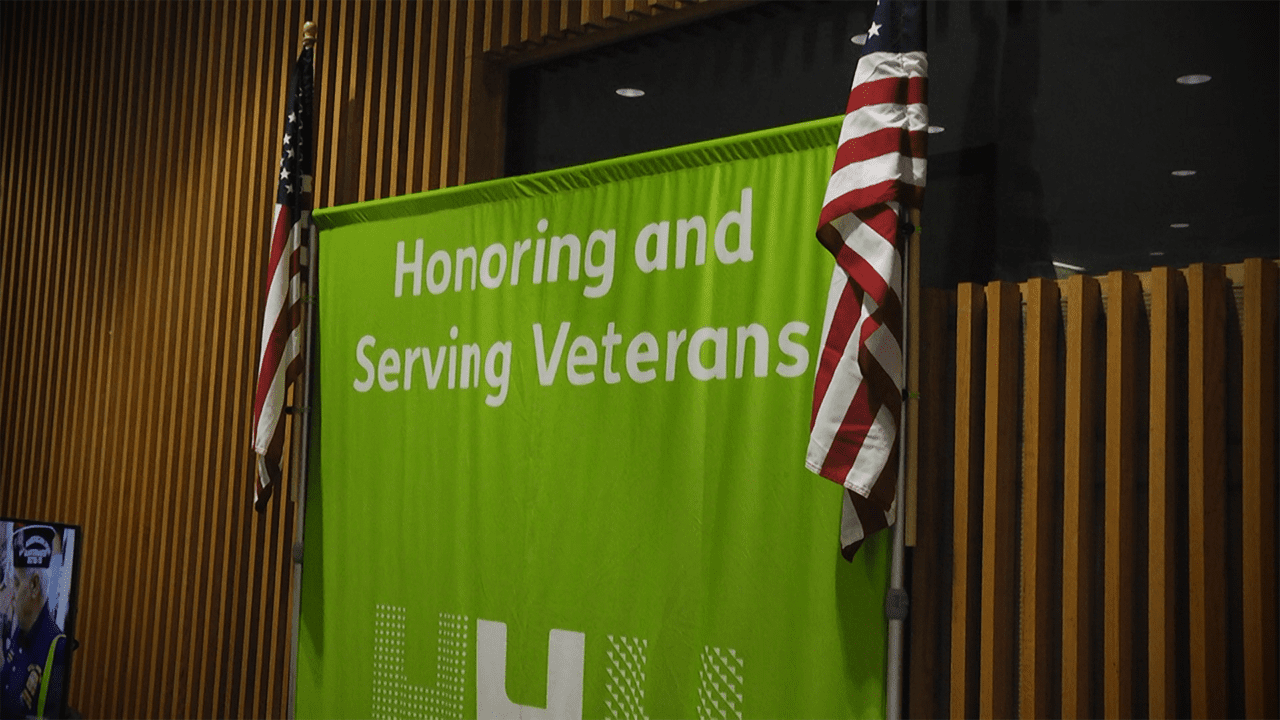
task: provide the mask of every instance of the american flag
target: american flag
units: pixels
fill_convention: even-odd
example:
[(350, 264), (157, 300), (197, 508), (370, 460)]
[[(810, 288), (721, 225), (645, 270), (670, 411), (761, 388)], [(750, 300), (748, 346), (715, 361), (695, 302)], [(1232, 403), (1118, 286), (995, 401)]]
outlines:
[(281, 461), (284, 439), (283, 415), (287, 390), (305, 364), (301, 306), (306, 282), (309, 248), (313, 246), (314, 229), (310, 222), (313, 158), (311, 110), (313, 86), (312, 48), (305, 47), (297, 59), (290, 78), (267, 273), (260, 357), (254, 409), (254, 449), (257, 456), (257, 474), (254, 491), (254, 508), (264, 510), (274, 487), (281, 479)]
[(927, 126), (925, 28), (923, 3), (879, 0), (856, 71), (816, 235), (836, 261), (824, 320), (823, 343), (818, 364), (806, 467), (845, 487), (840, 546), (850, 559), (868, 535), (893, 523), (898, 465), (898, 433), (904, 384), (902, 243), (911, 233), (907, 210), (919, 207), (925, 183)]

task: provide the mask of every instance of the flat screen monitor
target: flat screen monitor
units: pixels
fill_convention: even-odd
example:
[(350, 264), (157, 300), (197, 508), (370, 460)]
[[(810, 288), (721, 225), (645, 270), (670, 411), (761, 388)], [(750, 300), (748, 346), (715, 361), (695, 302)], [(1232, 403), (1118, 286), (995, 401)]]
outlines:
[(66, 718), (77, 598), (81, 536), (79, 526), (0, 517), (0, 641), (3, 645), (3, 665), (0, 669), (0, 718)]

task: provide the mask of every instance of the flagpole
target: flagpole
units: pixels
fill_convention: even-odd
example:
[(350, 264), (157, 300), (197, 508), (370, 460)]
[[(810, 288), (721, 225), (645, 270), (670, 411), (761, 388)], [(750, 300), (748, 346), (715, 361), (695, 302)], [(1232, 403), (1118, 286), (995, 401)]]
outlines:
[[(295, 529), (292, 551), (292, 580), (290, 626), (290, 653), (286, 718), (293, 720), (296, 715), (297, 667), (299, 641), (302, 558), (309, 458), (313, 372), (314, 328), (318, 255), (318, 244), (309, 209), (302, 220), (308, 241), (307, 256), (307, 285), (302, 306), (304, 334), (304, 356), (301, 390), (295, 397), (293, 420), (296, 440), (291, 454), (298, 459), (294, 463), (293, 490)], [(301, 45), (304, 50), (315, 45), (317, 41), (317, 24), (311, 20), (303, 24)], [(308, 130), (314, 134), (314, 127)], [(314, 165), (311, 169), (314, 176)]]
[[(890, 576), (890, 587), (886, 601), (886, 613), (888, 617), (886, 692), (886, 720), (898, 720), (903, 717), (904, 639), (906, 618), (908, 610), (908, 597), (905, 588), (906, 518), (906, 497), (905, 493), (908, 444), (907, 431), (911, 411), (910, 394), (915, 389), (907, 385), (902, 402), (897, 436), (899, 465), (896, 483), (895, 508)], [(909, 216), (913, 230), (902, 255), (904, 286), (902, 296), (902, 353), (905, 373), (910, 366), (911, 353), (915, 349), (909, 344), (913, 290), (918, 281), (915, 271), (918, 263), (919, 210), (911, 208)]]

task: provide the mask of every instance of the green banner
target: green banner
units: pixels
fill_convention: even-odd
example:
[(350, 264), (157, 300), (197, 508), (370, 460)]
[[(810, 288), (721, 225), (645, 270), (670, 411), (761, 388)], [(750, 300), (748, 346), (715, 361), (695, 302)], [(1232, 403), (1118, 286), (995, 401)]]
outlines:
[(564, 170), (316, 212), (320, 233), (319, 448), (308, 496), (297, 693), (298, 717), (819, 718), (883, 716), (888, 532), (873, 537), (849, 565), (839, 557), (840, 488), (803, 470), (813, 379), (833, 261), (813, 237), (840, 121), (834, 119)]

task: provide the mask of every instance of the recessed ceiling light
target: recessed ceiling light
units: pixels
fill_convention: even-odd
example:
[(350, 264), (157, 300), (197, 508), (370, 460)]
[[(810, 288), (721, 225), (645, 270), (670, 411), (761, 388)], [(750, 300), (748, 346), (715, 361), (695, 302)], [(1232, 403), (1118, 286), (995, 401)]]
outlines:
[(1080, 266), (1058, 261), (1052, 261), (1052, 266), (1062, 269), (1078, 272), (1083, 272), (1086, 268)]
[(1204, 74), (1191, 74), (1179, 77), (1175, 80), (1178, 84), (1189, 85), (1196, 85), (1206, 83), (1211, 80), (1211, 76)]
[(851, 42), (858, 45), (863, 45), (867, 42), (868, 36), (865, 32), (854, 36), (851, 38)]
[(1171, 174), (1177, 177), (1187, 177), (1195, 175), (1198, 172), (1194, 170), (1174, 170)]
[(929, 125), (926, 131), (930, 134), (936, 134), (944, 132), (945, 128), (941, 126)]
[(1181, 223), (1171, 223), (1169, 227), (1176, 229), (1184, 229), (1190, 227), (1189, 223), (1179, 222)]
[(1153, 251), (1148, 254), (1153, 257), (1157, 257), (1164, 256), (1166, 252), (1162, 251)]
[(626, 87), (615, 89), (617, 95), (627, 98), (636, 98), (644, 96), (645, 92), (641, 89)]

